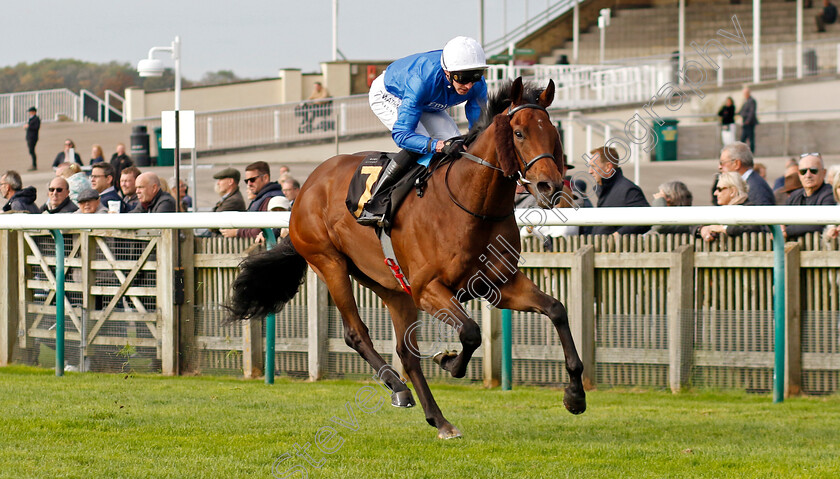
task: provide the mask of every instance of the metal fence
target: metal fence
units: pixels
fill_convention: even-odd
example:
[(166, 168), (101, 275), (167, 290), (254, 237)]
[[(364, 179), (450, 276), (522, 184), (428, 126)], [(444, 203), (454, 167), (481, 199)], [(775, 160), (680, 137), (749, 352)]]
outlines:
[[(533, 237), (523, 238), (523, 272), (549, 294), (566, 303), (572, 324), (591, 321), (591, 334), (575, 338), (580, 352), (594, 354), (590, 381), (597, 385), (667, 387), (672, 364), (668, 357), (676, 349), (690, 357), (688, 375), (695, 386), (771, 391), (773, 363), (772, 245), (769, 235), (753, 234), (709, 244), (684, 235), (652, 235), (620, 237), (580, 236), (552, 238), (549, 243)], [(73, 233), (65, 248), (68, 259), (68, 362), (95, 370), (166, 371), (168, 361), (181, 354), (180, 372), (256, 376), (262, 369), (262, 321), (226, 325), (222, 307), (240, 260), (254, 246), (242, 239), (187, 237), (182, 245), (187, 291), (185, 305), (180, 307), (180, 341), (165, 340), (175, 330), (167, 318), (173, 314), (171, 293), (172, 239), (164, 230), (119, 233), (95, 231)], [(840, 261), (836, 239), (826, 243), (817, 234), (786, 245), (789, 373), (795, 387), (809, 394), (835, 393), (840, 379)], [(314, 353), (325, 358), (321, 377), (368, 377), (373, 373), (362, 359), (344, 343), (342, 322), (324, 287), (311, 272), (298, 295), (277, 318), (275, 371), (294, 377), (312, 376), (311, 358)], [(18, 245), (21, 299), (14, 359), (29, 364), (50, 365), (55, 307), (51, 302), (54, 261), (50, 238), (41, 234), (3, 232), (0, 238)], [(513, 379), (518, 383), (553, 385), (566, 381), (562, 350), (550, 320), (537, 314), (513, 312)], [(398, 365), (389, 316), (379, 298), (355, 283), (356, 300), (378, 351)], [(487, 352), (498, 333), (497, 310), (490, 310), (482, 300), (464, 306), (483, 327), (485, 340), (467, 371), (467, 379), (493, 384), (493, 368)], [(448, 375), (430, 360), (423, 360), (424, 371), (435, 380), (449, 380)], [(421, 351), (435, 343), (437, 331), (419, 330)], [(323, 342), (310, 339), (313, 318), (325, 325)], [(680, 337), (671, 336), (676, 324), (687, 325)], [(458, 350), (457, 341), (436, 345)], [(691, 305), (675, 310), (677, 304)]]
[(69, 121), (79, 122), (88, 121), (104, 122), (113, 121), (123, 121), (123, 108), (125, 99), (111, 90), (105, 90), (105, 101), (87, 90), (81, 90), (79, 95), (67, 89), (56, 89), (27, 92), (0, 94), (0, 128), (21, 126), (27, 122), (29, 117), (27, 113), (30, 107), (35, 107), (42, 122)]

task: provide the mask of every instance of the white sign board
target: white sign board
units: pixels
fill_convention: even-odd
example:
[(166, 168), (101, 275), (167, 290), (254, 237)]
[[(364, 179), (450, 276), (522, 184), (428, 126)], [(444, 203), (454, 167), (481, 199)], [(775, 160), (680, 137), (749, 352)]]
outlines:
[[(179, 111), (180, 138), (180, 148), (185, 149), (191, 149), (195, 148), (195, 111)], [(174, 149), (176, 144), (175, 137), (175, 111), (163, 111), (161, 118), (161, 147), (165, 149)]]

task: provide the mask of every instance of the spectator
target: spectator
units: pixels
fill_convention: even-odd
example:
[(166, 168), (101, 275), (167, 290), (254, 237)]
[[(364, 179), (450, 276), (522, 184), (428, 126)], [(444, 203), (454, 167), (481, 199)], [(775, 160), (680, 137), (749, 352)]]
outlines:
[[(178, 198), (180, 203), (180, 211), (188, 211), (192, 206), (192, 198), (188, 196), (188, 188), (187, 184), (184, 180), (179, 178), (178, 182), (180, 186), (179, 190), (177, 192), (174, 186), (171, 188), (170, 193), (173, 197)], [(174, 185), (176, 184), (176, 180), (173, 176), (170, 180), (170, 183)]]
[[(247, 166), (245, 172), (245, 182), (248, 189), (254, 198), (248, 206), (248, 211), (267, 211), (268, 201), (271, 197), (283, 195), (282, 188), (279, 184), (270, 180), (270, 170), (268, 164), (263, 161), (258, 161)], [(254, 238), (258, 235), (260, 230), (256, 228), (251, 228), (247, 229), (224, 229), (220, 230), (223, 236), (228, 237), (247, 237)]]
[(126, 146), (122, 143), (118, 143), (116, 146), (116, 151), (112, 156), (110, 160), (110, 164), (113, 170), (114, 180), (113, 186), (116, 188), (120, 188), (119, 182), (122, 170), (131, 166), (134, 166), (133, 160), (126, 154)]
[[(840, 175), (835, 175), (833, 182), (831, 183), (833, 195), (836, 203), (840, 204)], [(826, 229), (824, 233), (824, 238), (827, 240), (835, 238), (840, 234), (840, 225), (829, 225)]]
[[(268, 203), (268, 211), (274, 211), (276, 212), (291, 211), (292, 205), (288, 198), (281, 196), (275, 196), (270, 199)], [(289, 228), (274, 228), (273, 230), (276, 240), (289, 235)], [(256, 243), (263, 243), (265, 239), (261, 230), (255, 240)]]
[(69, 185), (66, 179), (59, 176), (57, 176), (50, 181), (48, 188), (48, 199), (40, 210), (43, 213), (53, 214), (70, 213), (77, 211), (79, 207), (70, 199), (69, 192)]
[(100, 195), (100, 201), (107, 209), (110, 201), (116, 201), (120, 203), (120, 212), (126, 212), (125, 206), (122, 202), (120, 195), (117, 192), (113, 185), (114, 183), (113, 178), (114, 172), (111, 164), (103, 162), (92, 166), (90, 178), (92, 187), (98, 191)]
[(246, 211), (246, 206), (239, 188), (240, 172), (234, 168), (227, 168), (213, 175), (216, 180), (215, 191), (222, 197), (213, 208), (213, 212), (234, 211)]
[[(748, 191), (750, 187), (741, 176), (734, 172), (722, 172), (719, 177), (715, 194), (719, 205), (723, 206), (748, 205), (750, 201)], [(700, 227), (692, 227), (692, 230), (696, 236), (703, 238), (706, 242), (710, 242), (719, 237), (719, 235), (724, 234), (731, 236), (737, 236), (751, 232), (765, 232), (770, 230), (765, 226), (761, 225), (708, 225)]]
[[(657, 207), (687, 206), (691, 206), (693, 201), (693, 195), (685, 184), (679, 181), (670, 181), (660, 185), (658, 192), (654, 194), (652, 206)], [(687, 233), (691, 232), (691, 227), (687, 225), (655, 225), (651, 228), (656, 232), (662, 234), (674, 234)]]
[(798, 174), (798, 167), (794, 166), (793, 172), (784, 177), (784, 183), (782, 187), (774, 190), (774, 194), (776, 201), (776, 205), (785, 205), (793, 190), (794, 191), (803, 187)]
[(837, 177), (838, 173), (840, 173), (840, 165), (833, 165), (828, 167), (826, 177), (826, 183), (830, 184), (834, 184), (834, 182)]
[(785, 173), (781, 176), (776, 179), (773, 186), (774, 192), (785, 185), (785, 180), (789, 175), (798, 173), (798, 158), (790, 158), (785, 165)]
[(323, 86), (321, 82), (314, 82), (313, 90), (307, 100), (323, 100), (321, 101), (315, 101), (314, 105), (322, 105), (328, 103), (328, 99), (331, 97), (329, 92), (326, 87)]
[[(754, 162), (754, 166), (753, 168), (756, 173), (763, 179), (767, 182), (767, 167), (762, 163), (758, 162)], [(768, 185), (769, 187), (769, 182)]]
[(721, 117), (721, 136), (723, 147), (735, 141), (735, 127), (734, 123), (735, 109), (734, 101), (731, 97), (727, 97), (724, 104), (718, 112), (718, 116)]
[(98, 191), (92, 188), (88, 188), (80, 193), (78, 198), (79, 204), (79, 209), (74, 213), (79, 214), (104, 214), (108, 212), (108, 210), (100, 201), (100, 195)]
[(835, 6), (827, 0), (823, 0), (823, 9), (816, 17), (817, 32), (825, 32), (825, 25), (835, 23), (837, 19), (837, 10)]
[(32, 161), (32, 165), (29, 171), (33, 171), (37, 170), (37, 160), (35, 148), (39, 138), (40, 119), (37, 115), (37, 109), (34, 107), (30, 107), (28, 111), (29, 115), (29, 119), (24, 127), (26, 130), (26, 139), (29, 153)]
[(91, 183), (86, 174), (83, 172), (78, 164), (66, 162), (61, 164), (60, 164), (56, 170), (56, 176), (60, 176), (66, 179), (69, 185), (70, 197), (73, 202), (78, 205), (78, 196), (84, 190), (92, 188)]
[[(803, 187), (792, 192), (786, 203), (788, 205), (833, 205), (837, 204), (833, 196), (832, 187), (824, 182), (826, 172), (824, 166), (821, 155), (817, 153), (807, 153), (802, 155), (799, 164), (799, 178)], [(823, 230), (823, 225), (782, 225), (781, 228), (786, 239), (794, 239), (809, 232)]]
[(37, 196), (37, 192), (35, 188), (31, 186), (24, 188), (22, 182), (20, 175), (16, 171), (10, 170), (0, 177), (0, 195), (9, 201), (3, 206), (2, 212), (7, 212), (11, 211), (18, 212), (26, 212), (36, 214), (40, 213), (40, 210), (35, 203)]
[(130, 213), (150, 213), (175, 212), (175, 199), (168, 193), (161, 188), (161, 182), (158, 176), (152, 172), (147, 172), (139, 175), (136, 180), (136, 192), (138, 199), (138, 204)]
[(121, 174), (120, 182), (120, 186), (122, 202), (125, 206), (126, 211), (130, 211), (134, 209), (138, 202), (136, 191), (136, 179), (141, 174), (139, 169), (133, 165), (124, 169)]
[(290, 174), (290, 168), (286, 165), (281, 165), (278, 169), (278, 178), (282, 177), (283, 175)]
[(83, 166), (82, 160), (77, 152), (75, 152), (75, 145), (73, 141), (69, 138), (65, 140), (64, 145), (64, 149), (57, 155), (52, 165), (53, 168), (57, 168), (61, 163), (75, 161), (79, 166)]
[(104, 162), (104, 153), (102, 147), (95, 143), (92, 147), (91, 158), (89, 165), (92, 166), (95, 164)]
[[(589, 152), (593, 155), (589, 163), (589, 174), (593, 176), (597, 184), (596, 191), (598, 198), (597, 207), (630, 207), (637, 206), (648, 207), (649, 205), (641, 189), (629, 180), (624, 177), (621, 168), (616, 166), (619, 157), (615, 149), (606, 147), (601, 147)], [(593, 226), (590, 234), (642, 234), (649, 230), (651, 226)]]
[(775, 198), (773, 192), (765, 180), (755, 173), (753, 161), (753, 156), (747, 145), (741, 142), (736, 142), (722, 148), (719, 165), (719, 172), (735, 172), (741, 175), (748, 185), (750, 204), (755, 205), (775, 205)]
[(290, 177), (288, 177), (282, 181), (281, 184), (283, 195), (289, 200), (291, 205), (293, 206), (295, 200), (300, 190), (300, 185), (298, 181)]
[(742, 131), (740, 139), (741, 142), (745, 142), (749, 140), (751, 153), (755, 153), (755, 128), (759, 123), (757, 117), (757, 104), (754, 98), (751, 97), (751, 90), (746, 86), (743, 91), (744, 98), (744, 102), (738, 114), (738, 115), (742, 117)]

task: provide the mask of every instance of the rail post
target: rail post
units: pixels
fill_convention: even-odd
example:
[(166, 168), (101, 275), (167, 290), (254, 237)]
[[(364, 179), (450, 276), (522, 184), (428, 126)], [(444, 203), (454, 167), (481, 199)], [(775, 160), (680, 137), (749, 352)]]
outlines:
[(64, 238), (60, 230), (56, 229), (50, 231), (55, 240), (56, 258), (56, 299), (56, 353), (55, 374), (59, 377), (64, 375), (64, 350), (65, 346), (64, 342), (65, 338), (64, 317), (65, 290), (64, 285), (65, 280), (64, 265), (65, 261)]
[(774, 347), (775, 353), (773, 383), (773, 403), (779, 403), (784, 400), (785, 378), (785, 242), (780, 225), (770, 225), (773, 236), (774, 262), (773, 274), (774, 280), (773, 302), (774, 306)]
[[(275, 313), (271, 313), (266, 316), (266, 334), (265, 363), (264, 367), (265, 371), (265, 384), (270, 385), (274, 384), (275, 350), (276, 324), (276, 320)], [(263, 233), (266, 240), (266, 248), (270, 251), (276, 244), (276, 239), (272, 228), (263, 228)]]

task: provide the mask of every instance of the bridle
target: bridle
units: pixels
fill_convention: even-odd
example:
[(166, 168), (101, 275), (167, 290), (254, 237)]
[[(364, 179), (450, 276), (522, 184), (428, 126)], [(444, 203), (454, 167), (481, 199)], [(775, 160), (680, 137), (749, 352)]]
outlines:
[[(512, 175), (504, 177), (516, 181), (524, 187), (531, 182), (524, 178), (527, 171), (539, 161), (547, 158), (556, 161), (552, 153), (544, 153), (537, 156), (526, 162), (518, 148), (514, 147), (517, 159), (523, 168)], [(471, 211), (456, 200), (449, 185), (449, 174), (455, 161), (451, 161), (448, 166), (445, 175), (445, 185), (451, 201), (462, 210), (473, 216), (483, 220), (497, 222), (504, 220), (514, 214), (514, 209), (502, 216), (486, 215), (479, 214)], [(549, 114), (545, 108), (537, 104), (528, 103), (509, 108), (507, 115), (510, 120), (518, 112), (525, 109), (536, 109), (545, 112), (548, 117)], [(463, 151), (460, 156), (483, 166), (504, 174), (503, 170), (481, 158)]]

